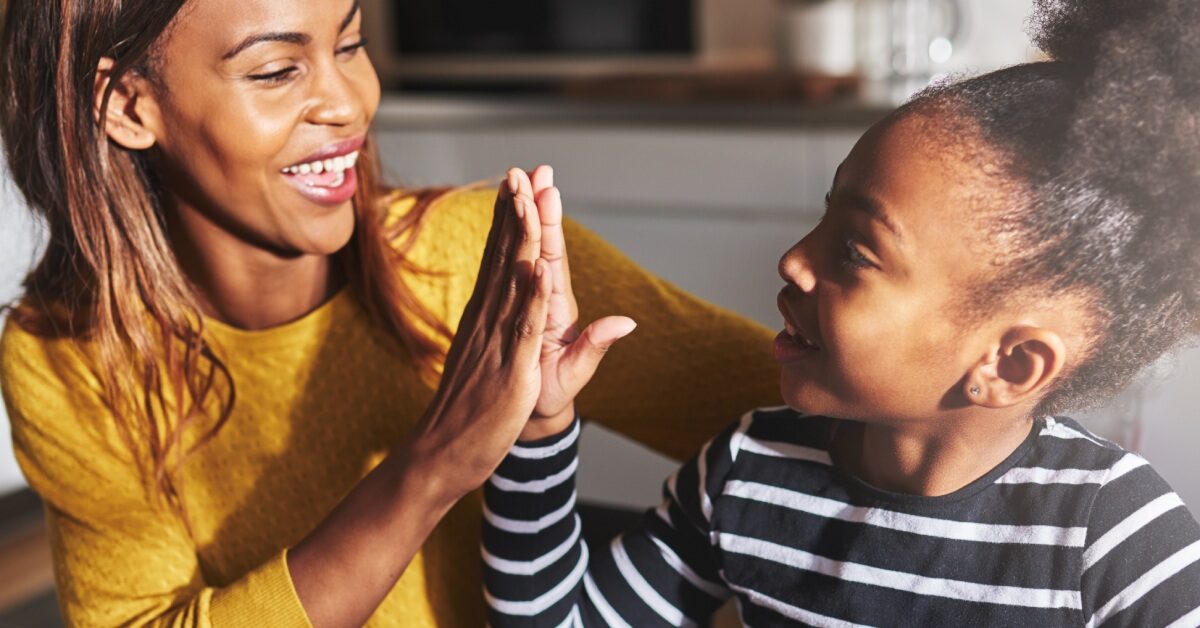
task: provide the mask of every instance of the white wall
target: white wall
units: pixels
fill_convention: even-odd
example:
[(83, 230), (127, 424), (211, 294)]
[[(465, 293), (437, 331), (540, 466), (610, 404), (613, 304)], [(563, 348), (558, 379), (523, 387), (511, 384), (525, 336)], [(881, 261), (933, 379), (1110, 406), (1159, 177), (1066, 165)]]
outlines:
[[(9, 303), (19, 295), (21, 281), (33, 262), (41, 240), (40, 230), (36, 228), (24, 204), (19, 198), (19, 193), (12, 184), (4, 164), (0, 160), (0, 303)], [(9, 424), (2, 405), (0, 405), (0, 496), (25, 484), (13, 458)]]

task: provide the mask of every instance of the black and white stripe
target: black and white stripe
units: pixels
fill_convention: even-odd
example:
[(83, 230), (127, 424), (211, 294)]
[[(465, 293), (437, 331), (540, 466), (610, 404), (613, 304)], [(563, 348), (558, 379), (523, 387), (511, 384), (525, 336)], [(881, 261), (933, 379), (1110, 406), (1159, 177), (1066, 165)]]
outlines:
[(493, 626), (702, 626), (728, 596), (736, 596), (747, 625), (888, 626), (986, 625), (991, 626), (1200, 626), (1200, 527), (1178, 498), (1143, 459), (1092, 435), (1070, 419), (1039, 420), (1024, 443), (993, 471), (952, 495), (932, 498), (885, 493), (837, 471), (827, 449), (836, 422), (779, 408), (748, 413), (666, 480), (662, 505), (646, 514), (641, 525), (589, 556), (574, 515), (577, 424), (561, 436), (517, 447), (485, 488), (484, 563), (487, 601)]

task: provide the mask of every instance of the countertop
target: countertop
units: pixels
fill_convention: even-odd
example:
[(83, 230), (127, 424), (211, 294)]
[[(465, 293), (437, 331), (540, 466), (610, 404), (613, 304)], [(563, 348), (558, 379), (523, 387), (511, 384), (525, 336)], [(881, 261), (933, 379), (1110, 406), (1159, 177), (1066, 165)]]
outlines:
[(498, 124), (552, 126), (663, 126), (748, 128), (760, 127), (867, 127), (894, 109), (892, 104), (854, 99), (846, 99), (824, 103), (705, 102), (701, 103), (610, 101), (586, 101), (555, 96), (451, 95), (408, 94), (392, 92), (385, 95), (376, 119), (377, 124), (386, 129), (455, 128), (486, 127)]

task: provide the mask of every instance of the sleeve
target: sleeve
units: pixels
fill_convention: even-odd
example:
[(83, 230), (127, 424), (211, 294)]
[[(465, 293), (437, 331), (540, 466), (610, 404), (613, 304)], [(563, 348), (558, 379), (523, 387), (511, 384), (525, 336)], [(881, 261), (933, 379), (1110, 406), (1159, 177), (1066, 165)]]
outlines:
[(147, 496), (136, 465), (115, 430), (111, 414), (101, 399), (98, 382), (73, 343), (38, 339), (17, 330), (10, 324), (0, 344), (0, 382), (12, 426), (14, 448), (17, 460), (30, 485), (45, 501), (59, 602), (68, 626), (158, 626), (195, 627), (310, 626), (293, 586), (283, 551), (227, 586), (211, 586), (205, 579), (194, 542), (176, 512)]
[(665, 482), (663, 505), (645, 514), (641, 524), (593, 551), (580, 539), (581, 524), (575, 510), (574, 478), (579, 421), (565, 433), (536, 443), (522, 443), (515, 447), (485, 487), (483, 546), (485, 596), (492, 627), (581, 625), (606, 626), (703, 626), (731, 593), (723, 583), (709, 535), (712, 506), (733, 463), (730, 445), (735, 428), (728, 429), (702, 448), (701, 452)]
[(1099, 490), (1094, 500), (1083, 557), (1081, 585), (1083, 611), (1089, 627), (1200, 627), (1200, 526), (1181, 500), (1143, 458), (1128, 453), (1113, 468), (1108, 480)]

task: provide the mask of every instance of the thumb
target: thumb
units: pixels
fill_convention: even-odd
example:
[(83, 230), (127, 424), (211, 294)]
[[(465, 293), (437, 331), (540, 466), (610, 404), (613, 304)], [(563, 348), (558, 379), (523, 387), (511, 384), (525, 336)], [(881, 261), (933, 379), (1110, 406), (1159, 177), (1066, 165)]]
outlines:
[(634, 331), (638, 324), (633, 319), (621, 316), (612, 316), (597, 320), (590, 324), (567, 350), (563, 360), (563, 372), (562, 385), (570, 390), (571, 394), (575, 394), (585, 386), (595, 373), (601, 361), (611, 346)]

